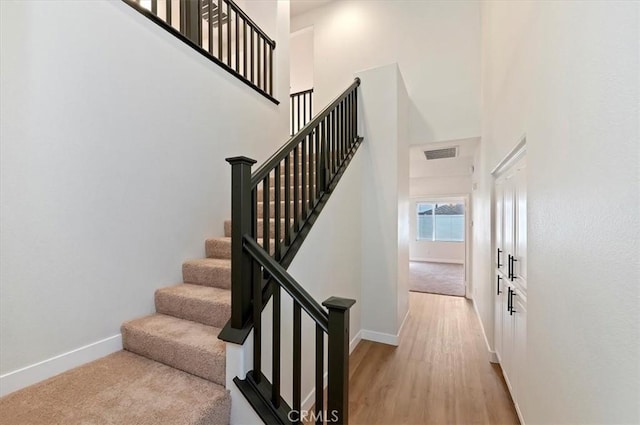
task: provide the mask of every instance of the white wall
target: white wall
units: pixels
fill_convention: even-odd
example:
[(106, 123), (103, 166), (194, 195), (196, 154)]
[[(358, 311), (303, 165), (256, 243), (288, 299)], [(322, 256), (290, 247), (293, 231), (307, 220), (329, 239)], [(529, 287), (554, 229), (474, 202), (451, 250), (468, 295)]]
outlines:
[(479, 136), (480, 130), (480, 3), (473, 1), (333, 1), (292, 19), (292, 31), (314, 25), (314, 104), (316, 108), (325, 104), (349, 84), (354, 72), (397, 62), (404, 79), (410, 99), (409, 112), (409, 141), (414, 144)]
[(1, 1), (1, 24), (1, 202), (0, 373), (6, 373), (119, 333), (122, 321), (153, 312), (153, 290), (181, 281), (181, 263), (186, 259), (204, 256), (203, 244), (206, 237), (223, 235), (223, 222), (230, 214), (230, 169), (223, 158), (241, 153), (262, 161), (288, 138), (288, 2), (285, 14), (276, 15), (276, 1), (262, 2), (263, 15), (252, 15), (261, 26), (277, 28), (276, 95), (284, 100), (282, 106), (276, 106), (122, 2), (21, 2)]
[(520, 405), (524, 421), (531, 424), (586, 423), (640, 423), (640, 291), (639, 256), (640, 249), (639, 136), (639, 6), (638, 2), (486, 2), (483, 7), (483, 135), (474, 178), (479, 188), (474, 193), (474, 296), (488, 337), (492, 337), (490, 222), (490, 171), (526, 133), (527, 143), (528, 215), (527, 368), (522, 384), (523, 399)]
[(363, 338), (392, 343), (397, 343), (397, 334), (408, 307), (407, 275), (408, 271), (408, 142), (405, 138), (407, 129), (401, 129), (406, 122), (400, 117), (407, 101), (405, 89), (401, 88), (403, 81), (396, 64), (357, 73), (361, 80), (359, 103), (359, 122), (362, 127), (360, 134), (364, 136), (363, 151), (363, 179), (362, 250), (362, 316)]
[(295, 32), (291, 34), (290, 41), (290, 79), (291, 93), (294, 93), (313, 88), (314, 84), (314, 34), (313, 27), (307, 27)]
[(471, 174), (467, 175), (453, 176), (422, 177), (410, 178), (410, 197), (446, 196), (457, 195), (466, 195), (470, 193), (472, 184)]

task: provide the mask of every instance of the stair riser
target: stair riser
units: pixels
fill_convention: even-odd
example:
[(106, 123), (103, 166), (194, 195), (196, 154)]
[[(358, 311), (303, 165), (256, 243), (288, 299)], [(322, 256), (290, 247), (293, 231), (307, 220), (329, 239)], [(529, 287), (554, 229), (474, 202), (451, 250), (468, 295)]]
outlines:
[[(231, 244), (230, 240), (215, 240), (215, 243), (208, 240), (206, 243), (206, 254), (207, 258), (231, 259)], [(275, 241), (271, 240), (271, 249), (274, 250), (274, 242)], [(262, 238), (258, 238), (258, 242), (262, 247)]]
[(175, 368), (224, 386), (226, 382), (225, 377), (225, 356), (213, 356), (208, 352), (175, 341), (167, 338), (162, 338), (125, 325), (122, 329), (123, 347), (127, 350)]
[(186, 298), (164, 293), (157, 291), (155, 295), (155, 302), (156, 312), (167, 315), (219, 328), (223, 327), (229, 319), (231, 314), (231, 305), (219, 302), (207, 302), (203, 300)]
[(230, 240), (211, 239), (205, 242), (205, 247), (206, 257), (208, 258), (231, 259), (231, 245)]
[(185, 263), (182, 268), (184, 282), (189, 283), (226, 289), (230, 289), (231, 273), (231, 268), (213, 267), (205, 267), (207, 266), (189, 264)]

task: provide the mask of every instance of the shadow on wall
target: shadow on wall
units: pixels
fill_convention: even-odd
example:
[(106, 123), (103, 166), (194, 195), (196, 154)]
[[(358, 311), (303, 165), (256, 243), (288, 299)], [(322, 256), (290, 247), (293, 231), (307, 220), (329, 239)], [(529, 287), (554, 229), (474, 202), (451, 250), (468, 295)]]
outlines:
[(409, 144), (422, 143), (426, 143), (434, 141), (434, 134), (432, 129), (416, 105), (413, 99), (409, 95), (409, 135), (416, 137), (413, 135), (420, 135), (420, 140), (410, 140)]

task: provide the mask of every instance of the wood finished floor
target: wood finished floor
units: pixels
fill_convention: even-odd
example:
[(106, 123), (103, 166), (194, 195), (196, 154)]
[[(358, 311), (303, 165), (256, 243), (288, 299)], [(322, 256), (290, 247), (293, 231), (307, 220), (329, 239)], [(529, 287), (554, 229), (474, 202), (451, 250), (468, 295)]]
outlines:
[(350, 357), (350, 424), (519, 424), (514, 407), (498, 366), (490, 363), (481, 328), (471, 302), (464, 298), (412, 292), (410, 296), (410, 312), (400, 336), (400, 345), (396, 347), (362, 340)]

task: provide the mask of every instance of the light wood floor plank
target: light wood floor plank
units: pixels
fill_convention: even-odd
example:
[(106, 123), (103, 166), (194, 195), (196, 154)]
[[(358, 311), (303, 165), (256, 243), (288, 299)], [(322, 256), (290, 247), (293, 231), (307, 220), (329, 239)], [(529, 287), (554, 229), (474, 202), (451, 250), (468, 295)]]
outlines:
[(361, 342), (350, 357), (350, 424), (519, 424), (518, 419), (499, 367), (490, 363), (479, 323), (471, 302), (463, 298), (411, 292), (410, 297), (410, 313), (401, 334), (399, 347), (365, 341)]

